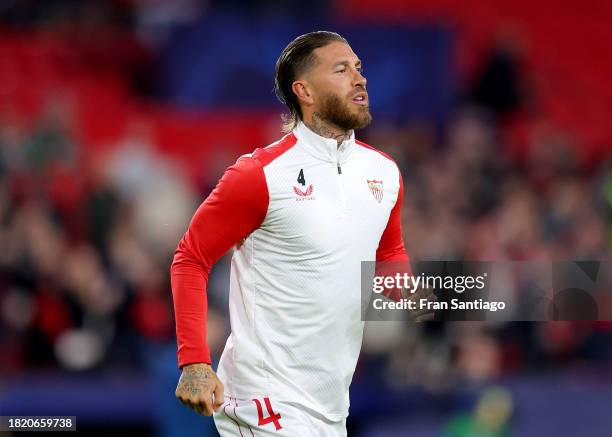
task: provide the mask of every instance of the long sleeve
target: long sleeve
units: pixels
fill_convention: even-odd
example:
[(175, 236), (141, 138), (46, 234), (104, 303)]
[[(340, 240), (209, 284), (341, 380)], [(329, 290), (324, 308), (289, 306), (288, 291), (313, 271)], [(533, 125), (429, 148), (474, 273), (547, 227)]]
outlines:
[(241, 241), (261, 225), (266, 215), (269, 201), (269, 195), (263, 169), (259, 160), (249, 157), (243, 157), (234, 165), (228, 168), (216, 187), (196, 211), (186, 232), (177, 247), (171, 267), (171, 282), (174, 306), (178, 347), (178, 362), (180, 367), (193, 363), (211, 363), (210, 353), (206, 339), (207, 296), (206, 291), (209, 273), (213, 264), (230, 248)]
[[(396, 202), (391, 212), (386, 228), (382, 235), (377, 249), (376, 256), (377, 265), (375, 274), (385, 276), (392, 276), (396, 273), (405, 273), (412, 274), (412, 271), (403, 241), (401, 221), (401, 209), (403, 201), (403, 181), (400, 173), (399, 180), (399, 190)], [(402, 297), (401, 289), (390, 289), (384, 295), (398, 302)]]
[(396, 202), (392, 210), (386, 227), (381, 237), (376, 253), (376, 261), (408, 261), (408, 256), (403, 241), (401, 221), (401, 209), (403, 201), (403, 181), (400, 173), (399, 180), (399, 191)]

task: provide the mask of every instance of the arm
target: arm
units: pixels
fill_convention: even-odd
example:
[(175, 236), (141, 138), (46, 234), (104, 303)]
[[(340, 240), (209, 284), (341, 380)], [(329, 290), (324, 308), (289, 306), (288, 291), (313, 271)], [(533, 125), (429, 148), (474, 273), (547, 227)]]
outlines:
[[(409, 259), (404, 246), (401, 223), (401, 210), (403, 202), (403, 181), (400, 172), (399, 179), (399, 190), (395, 205), (391, 211), (386, 227), (381, 237), (376, 254), (376, 274), (380, 276), (392, 276), (400, 270), (402, 272), (407, 271), (411, 273)], [(394, 289), (384, 292), (385, 296), (396, 301), (401, 299), (401, 289)]]
[[(381, 237), (376, 254), (377, 268), (376, 266), (377, 275), (395, 275), (395, 273), (404, 273), (413, 274), (409, 258), (406, 251), (403, 240), (401, 221), (401, 210), (403, 202), (404, 193), (402, 176), (400, 172), (399, 179), (399, 190), (396, 202), (391, 212), (387, 225)], [(423, 298), (434, 300), (436, 299), (435, 295), (428, 290), (421, 289), (408, 296), (412, 300), (417, 300)], [(419, 311), (412, 311), (412, 315), (417, 322), (429, 320), (433, 319), (433, 312), (428, 310)], [(402, 289), (394, 289), (384, 294), (388, 297), (396, 301), (402, 300)]]
[(215, 407), (223, 403), (223, 388), (210, 366), (210, 353), (206, 340), (206, 321), (207, 307), (206, 288), (211, 267), (225, 252), (260, 226), (266, 215), (268, 204), (268, 191), (262, 167), (258, 160), (251, 158), (240, 158), (236, 164), (228, 168), (216, 187), (195, 213), (187, 231), (178, 245), (171, 268), (171, 280), (178, 346), (178, 362), (183, 371), (176, 392), (178, 399), (201, 413), (212, 414), (212, 395), (214, 391)]
[(399, 179), (399, 190), (396, 202), (392, 210), (386, 227), (381, 237), (376, 254), (376, 261), (408, 261), (409, 259), (404, 246), (402, 233), (401, 220), (401, 211), (404, 193), (402, 176), (400, 172)]

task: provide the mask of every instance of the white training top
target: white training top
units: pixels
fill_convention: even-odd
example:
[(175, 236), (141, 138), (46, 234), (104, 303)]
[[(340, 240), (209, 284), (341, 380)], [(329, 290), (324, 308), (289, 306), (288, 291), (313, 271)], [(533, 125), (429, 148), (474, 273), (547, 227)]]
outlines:
[[(348, 414), (349, 400), (348, 392), (362, 343), (360, 271), (362, 261), (407, 260), (401, 234), (400, 213), (403, 188), (398, 168), (391, 158), (352, 137), (338, 146), (336, 140), (321, 137), (300, 123), (295, 130), (276, 143), (242, 157), (226, 173), (217, 187), (196, 213), (188, 231), (179, 245), (172, 268), (180, 365), (210, 359), (202, 336), (200, 322), (193, 317), (193, 306), (201, 306), (192, 287), (204, 287), (210, 267), (229, 245), (238, 244), (231, 263), (230, 300), (231, 331), (218, 367), (218, 376), (225, 385), (226, 395), (244, 399), (266, 396), (299, 404), (335, 421), (344, 419)], [(203, 285), (195, 279), (189, 284), (186, 278), (189, 274), (205, 276)]]

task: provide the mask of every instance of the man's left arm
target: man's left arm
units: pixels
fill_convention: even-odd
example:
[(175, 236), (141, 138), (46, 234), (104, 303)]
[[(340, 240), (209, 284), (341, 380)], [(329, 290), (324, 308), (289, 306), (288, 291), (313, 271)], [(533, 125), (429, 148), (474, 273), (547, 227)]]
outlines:
[(387, 261), (405, 261), (409, 267), (409, 259), (404, 245), (402, 233), (401, 218), (401, 211), (404, 193), (403, 184), (401, 173), (399, 173), (399, 190), (396, 202), (390, 214), (386, 228), (381, 237), (376, 254), (376, 262)]
[[(413, 274), (409, 257), (405, 248), (403, 238), (401, 220), (401, 210), (403, 203), (404, 189), (402, 176), (398, 169), (399, 177), (399, 190), (396, 202), (392, 210), (386, 227), (382, 235), (376, 253), (377, 271), (384, 271), (391, 267), (392, 274), (401, 273)], [(435, 300), (436, 298), (434, 294), (428, 290), (420, 289), (416, 291), (412, 291), (409, 296), (402, 296), (402, 289), (393, 289), (388, 295), (389, 298), (398, 301), (404, 297), (414, 300), (424, 298)], [(434, 316), (433, 311), (427, 310), (416, 310), (410, 312), (417, 322), (433, 320)], [(383, 265), (386, 261), (390, 264), (387, 266)], [(398, 272), (398, 266), (402, 271)]]

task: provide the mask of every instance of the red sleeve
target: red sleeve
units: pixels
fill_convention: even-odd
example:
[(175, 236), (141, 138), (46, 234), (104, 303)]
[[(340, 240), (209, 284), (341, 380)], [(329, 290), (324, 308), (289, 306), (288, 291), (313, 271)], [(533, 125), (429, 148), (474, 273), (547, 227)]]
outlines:
[[(377, 265), (375, 274), (385, 276), (394, 276), (397, 272), (401, 273), (406, 272), (412, 275), (412, 270), (409, 263), (409, 258), (406, 252), (403, 241), (401, 222), (401, 209), (403, 201), (403, 181), (400, 172), (399, 181), (399, 190), (396, 202), (391, 212), (386, 228), (382, 235), (377, 249), (376, 256)], [(402, 297), (401, 289), (392, 289), (385, 292), (386, 296), (398, 302)], [(401, 261), (401, 263), (394, 262), (392, 261)], [(383, 261), (383, 264), (378, 263)]]
[(386, 227), (381, 237), (376, 254), (376, 261), (406, 261), (408, 258), (403, 241), (401, 222), (401, 209), (403, 201), (403, 181), (400, 173), (399, 180), (399, 191), (396, 202), (392, 210)]
[(178, 346), (178, 362), (180, 367), (193, 363), (211, 363), (210, 353), (206, 339), (206, 326), (207, 304), (206, 288), (211, 267), (226, 251), (239, 242), (260, 226), (266, 216), (269, 200), (269, 196), (262, 165), (257, 159), (244, 157), (238, 160), (236, 164), (228, 168), (216, 187), (194, 214), (188, 229), (177, 247), (170, 270)]

